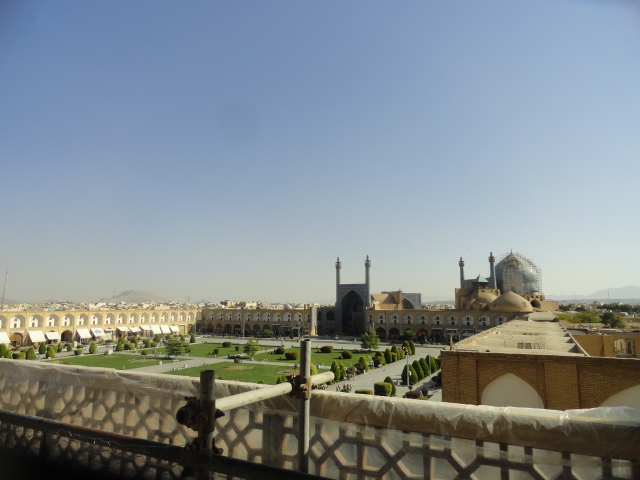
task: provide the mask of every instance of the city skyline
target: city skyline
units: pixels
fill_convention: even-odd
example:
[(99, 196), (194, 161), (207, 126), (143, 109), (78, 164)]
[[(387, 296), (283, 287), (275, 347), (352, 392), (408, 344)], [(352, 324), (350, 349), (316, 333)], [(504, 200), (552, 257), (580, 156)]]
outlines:
[(0, 9), (0, 150), (4, 183), (0, 198), (5, 208), (0, 274), (10, 270), (6, 297), (18, 300), (66, 299), (90, 302), (126, 290), (147, 290), (171, 299), (237, 299), (286, 302), (335, 300), (335, 258), (343, 261), (342, 282), (364, 281), (364, 257), (370, 255), (372, 292), (401, 289), (422, 294), (424, 300), (452, 298), (458, 282), (458, 258), (464, 257), (467, 276), (488, 275), (487, 256), (519, 251), (541, 266), (543, 292), (589, 294), (598, 290), (637, 284), (634, 273), (640, 268), (635, 239), (640, 230), (636, 219), (640, 107), (639, 8), (632, 2), (545, 1), (514, 4), (505, 0), (482, 2), (339, 3), (255, 2), (229, 3), (6, 2)]

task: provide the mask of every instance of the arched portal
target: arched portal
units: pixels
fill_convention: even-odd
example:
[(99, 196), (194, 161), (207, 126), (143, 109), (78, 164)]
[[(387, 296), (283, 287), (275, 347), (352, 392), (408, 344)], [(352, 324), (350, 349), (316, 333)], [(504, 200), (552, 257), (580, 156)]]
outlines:
[(545, 408), (542, 400), (534, 388), (520, 378), (513, 374), (509, 373), (501, 376), (487, 385), (482, 393), (481, 404), (495, 406), (507, 406), (531, 408)]
[(386, 329), (382, 327), (378, 327), (376, 330), (376, 333), (379, 338), (384, 340), (385, 338), (386, 340)]
[(61, 335), (61, 340), (64, 342), (72, 342), (73, 340), (73, 332), (70, 330), (65, 330)]
[(599, 406), (610, 407), (619, 407), (624, 406), (633, 408), (640, 409), (640, 385), (637, 385), (626, 389), (610, 397)]
[(343, 333), (358, 333), (360, 332), (364, 317), (364, 302), (361, 296), (352, 290), (343, 297), (341, 302), (342, 324), (341, 326)]
[(20, 333), (12, 333), (10, 336), (10, 341), (13, 346), (21, 346), (23, 342), (23, 335)]

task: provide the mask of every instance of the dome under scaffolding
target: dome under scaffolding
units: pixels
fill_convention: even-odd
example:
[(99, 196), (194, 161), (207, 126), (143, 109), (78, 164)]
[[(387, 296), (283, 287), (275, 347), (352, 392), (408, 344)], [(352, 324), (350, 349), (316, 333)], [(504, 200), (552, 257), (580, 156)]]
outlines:
[(502, 257), (495, 267), (497, 286), (502, 293), (509, 292), (514, 292), (521, 295), (533, 295), (542, 294), (541, 287), (541, 269), (532, 261), (526, 257), (518, 253), (510, 252)]

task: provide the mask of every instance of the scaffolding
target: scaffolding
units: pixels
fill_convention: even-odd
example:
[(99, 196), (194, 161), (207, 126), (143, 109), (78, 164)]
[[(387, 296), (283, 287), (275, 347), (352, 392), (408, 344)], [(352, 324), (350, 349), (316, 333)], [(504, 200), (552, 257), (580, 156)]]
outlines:
[(541, 279), (541, 269), (533, 261), (517, 252), (511, 252), (503, 255), (495, 267), (497, 280), (497, 286), (502, 293), (512, 291), (521, 295), (538, 295), (542, 294)]

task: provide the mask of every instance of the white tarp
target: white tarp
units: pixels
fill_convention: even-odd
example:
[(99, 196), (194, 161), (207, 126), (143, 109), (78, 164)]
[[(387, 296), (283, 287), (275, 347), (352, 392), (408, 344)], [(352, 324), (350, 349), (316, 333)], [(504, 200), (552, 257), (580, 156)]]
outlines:
[(29, 336), (32, 342), (46, 342), (45, 336), (44, 335), (42, 331), (38, 330), (39, 331), (28, 331)]
[(146, 331), (152, 331), (152, 327), (148, 325), (142, 325), (140, 326), (141, 330)]
[(153, 333), (156, 334), (161, 334), (162, 332), (160, 326), (156, 325), (152, 325), (151, 328)]
[(161, 325), (160, 328), (161, 328), (161, 332), (165, 334), (170, 334), (171, 332), (171, 331), (168, 325)]
[(125, 326), (120, 326), (116, 327), (117, 330), (121, 332), (128, 332), (129, 330), (129, 328)]
[(91, 331), (92, 334), (97, 337), (100, 336), (100, 337), (104, 335), (104, 331), (100, 328), (92, 328)]
[(45, 332), (45, 335), (48, 340), (60, 340), (60, 334), (57, 332)]
[(136, 333), (140, 331), (140, 328), (136, 326), (131, 326), (133, 327), (129, 327), (129, 330), (132, 332)]
[(4, 344), (8, 344), (11, 343), (9, 338), (7, 334), (4, 332), (0, 332), (0, 343)]
[(76, 334), (82, 339), (88, 339), (92, 338), (92, 337), (88, 329), (80, 329), (80, 328), (76, 330)]
[(171, 332), (175, 333), (179, 332), (179, 328), (177, 326), (171, 325), (169, 327), (171, 331)]

